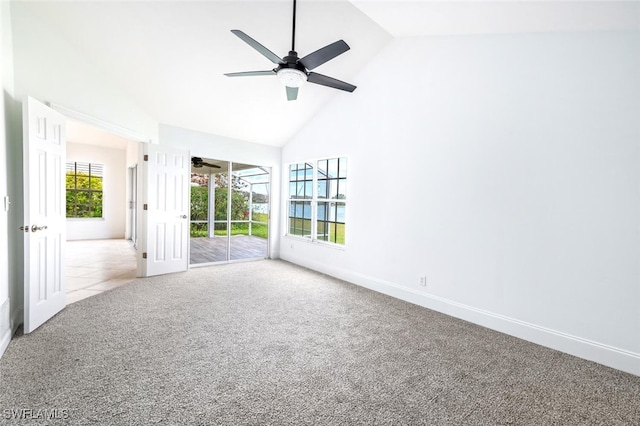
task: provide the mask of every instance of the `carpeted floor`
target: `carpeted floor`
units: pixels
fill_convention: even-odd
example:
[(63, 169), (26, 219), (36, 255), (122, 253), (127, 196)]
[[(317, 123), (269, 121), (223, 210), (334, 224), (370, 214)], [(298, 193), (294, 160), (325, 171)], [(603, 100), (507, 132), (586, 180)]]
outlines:
[[(194, 269), (186, 273), (143, 279), (71, 305), (31, 335), (15, 337), (0, 362), (0, 416), (3, 424), (145, 425), (149, 424), (238, 425), (350, 425), (369, 424), (392, 425), (640, 425), (640, 378), (508, 336), (279, 261), (264, 261)], [(51, 414), (66, 418), (50, 421), (32, 419)], [(30, 420), (13, 420), (14, 412)]]

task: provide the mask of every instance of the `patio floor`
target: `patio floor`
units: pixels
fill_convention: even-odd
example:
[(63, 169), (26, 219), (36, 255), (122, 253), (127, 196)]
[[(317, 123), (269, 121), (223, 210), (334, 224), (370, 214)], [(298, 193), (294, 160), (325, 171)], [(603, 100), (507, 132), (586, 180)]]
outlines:
[[(190, 239), (190, 264), (198, 264), (216, 262), (227, 261), (227, 237), (215, 237), (213, 238), (201, 237)], [(267, 257), (267, 239), (250, 236), (238, 235), (236, 236), (231, 236), (231, 253), (230, 260), (250, 259)]]

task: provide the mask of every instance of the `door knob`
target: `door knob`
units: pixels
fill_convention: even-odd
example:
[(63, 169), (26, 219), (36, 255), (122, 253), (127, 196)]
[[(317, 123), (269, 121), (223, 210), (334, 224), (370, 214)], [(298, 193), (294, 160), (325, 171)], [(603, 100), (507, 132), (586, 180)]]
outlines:
[(187, 219), (187, 215), (182, 215), (181, 218), (183, 219)]
[(41, 230), (43, 230), (47, 229), (47, 225), (43, 226), (32, 225), (31, 230), (31, 232), (35, 232)]

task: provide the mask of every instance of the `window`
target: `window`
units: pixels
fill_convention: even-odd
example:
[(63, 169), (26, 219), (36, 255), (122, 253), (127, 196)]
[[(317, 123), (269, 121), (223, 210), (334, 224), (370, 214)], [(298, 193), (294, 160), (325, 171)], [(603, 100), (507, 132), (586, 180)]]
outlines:
[(290, 176), (289, 180), (290, 192), (289, 221), (289, 235), (297, 235), (310, 238), (312, 237), (312, 208), (311, 201), (313, 198), (313, 166), (308, 163), (295, 164), (290, 166)]
[(70, 162), (66, 162), (66, 218), (103, 218), (103, 165), (94, 163)]
[(345, 245), (345, 217), (347, 194), (347, 159), (342, 157), (318, 160), (315, 166), (310, 163), (299, 163), (290, 165), (289, 174), (289, 235), (300, 236), (316, 241), (321, 241), (341, 245)]
[(318, 190), (317, 199), (317, 239), (344, 245), (346, 199), (346, 175), (347, 171), (346, 162), (346, 158), (333, 158), (335, 159), (322, 160), (318, 161), (317, 176), (317, 186)]

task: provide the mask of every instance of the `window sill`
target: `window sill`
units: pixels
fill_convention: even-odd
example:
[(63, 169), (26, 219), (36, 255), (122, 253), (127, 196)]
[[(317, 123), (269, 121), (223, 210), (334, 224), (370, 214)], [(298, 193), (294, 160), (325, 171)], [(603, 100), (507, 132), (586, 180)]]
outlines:
[(346, 246), (324, 241), (318, 240), (313, 240), (310, 238), (306, 238), (301, 236), (286, 234), (285, 233), (284, 237), (293, 241), (298, 241), (306, 243), (320, 246), (341, 251), (346, 251)]

